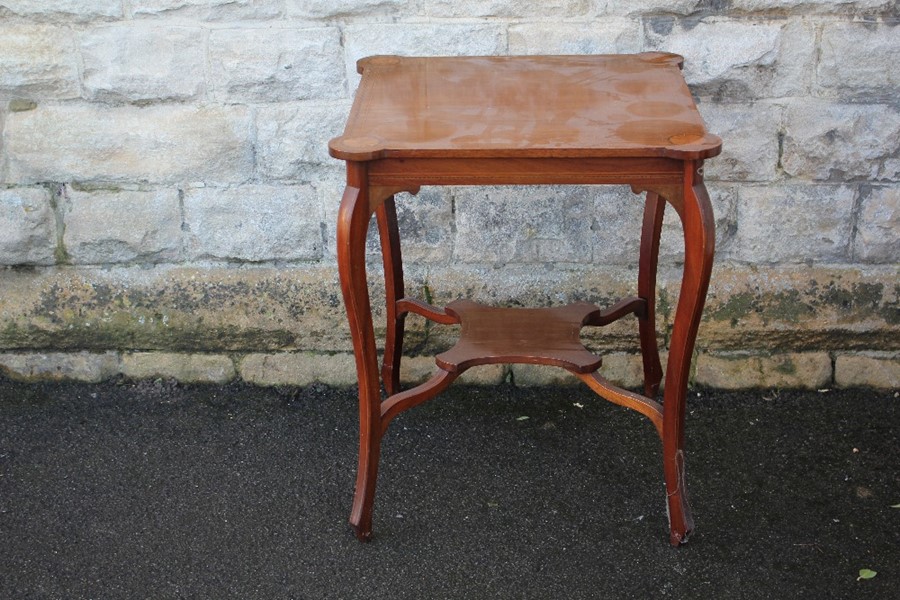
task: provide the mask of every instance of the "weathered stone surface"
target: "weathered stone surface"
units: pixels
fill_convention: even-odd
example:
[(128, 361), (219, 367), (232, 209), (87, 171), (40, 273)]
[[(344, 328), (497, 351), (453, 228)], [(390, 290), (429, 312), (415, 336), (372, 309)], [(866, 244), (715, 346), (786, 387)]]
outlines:
[(185, 383), (227, 383), (235, 378), (237, 372), (231, 358), (224, 355), (169, 353), (159, 352), (124, 353), (121, 359), (121, 373), (127, 377), (135, 379), (150, 379), (157, 378), (172, 379)]
[(418, 56), (464, 55), (480, 56), (506, 54), (505, 27), (499, 23), (446, 23), (438, 24), (422, 23), (412, 28), (407, 24), (378, 24), (352, 25), (344, 28), (344, 42), (347, 59), (347, 78), (350, 89), (355, 89), (358, 84), (359, 76), (356, 71), (356, 60), (370, 55), (387, 54)]
[(617, 0), (600, 0), (599, 4), (603, 5), (602, 14), (623, 14), (639, 16), (658, 14), (667, 14), (687, 15), (696, 11), (699, 5), (704, 3), (703, 0), (631, 0), (624, 2)]
[(348, 386), (356, 384), (356, 374), (355, 361), (352, 354), (323, 355), (310, 353), (281, 353), (277, 354), (249, 354), (239, 362), (239, 373), (243, 380), (257, 385), (270, 386), (284, 385), (303, 386), (318, 383), (336, 386)]
[(843, 262), (848, 258), (853, 202), (856, 191), (850, 186), (819, 185), (815, 186), (790, 186), (744, 187), (739, 190), (739, 200), (737, 204), (737, 229), (734, 240), (733, 257), (754, 264), (793, 263), (808, 261), (819, 262)]
[(509, 29), (509, 53), (513, 55), (592, 54), (634, 53), (640, 51), (643, 39), (640, 22), (636, 20), (611, 18), (599, 20), (588, 24), (578, 23), (531, 23), (512, 25)]
[[(350, 107), (344, 100), (327, 104), (303, 103), (280, 104), (260, 107), (257, 117), (257, 150), (259, 167), (262, 177), (272, 180), (290, 180), (309, 181), (311, 177), (310, 168), (325, 165), (337, 168), (343, 164), (329, 157), (327, 145), (328, 141), (342, 132)], [(340, 202), (340, 194), (335, 201)]]
[(57, 235), (56, 218), (50, 200), (50, 193), (44, 188), (14, 188), (0, 191), (0, 265), (19, 265), (23, 264), (42, 265), (49, 265), (55, 262), (56, 239)]
[(562, 368), (545, 365), (519, 364), (513, 364), (509, 366), (512, 375), (512, 381), (515, 385), (528, 387), (533, 386), (573, 386), (581, 383), (576, 376)]
[(97, 383), (114, 377), (118, 372), (119, 357), (115, 352), (93, 353), (86, 352), (70, 353), (54, 353), (12, 353), (0, 354), (0, 370), (10, 378), (27, 381), (51, 381), (70, 380)]
[(897, 91), (900, 86), (900, 28), (896, 23), (876, 25), (863, 22), (839, 22), (824, 24), (821, 36), (821, 49), (817, 70), (817, 85), (825, 94), (847, 99), (853, 99), (870, 103), (878, 101), (893, 102), (897, 100)]
[(55, 0), (51, 2), (44, 0), (0, 0), (0, 16), (4, 15), (4, 10), (16, 15), (45, 17), (50, 16), (63, 16), (68, 18), (85, 19), (109, 17), (121, 18), (123, 14), (121, 0)]
[(455, 192), (457, 233), (454, 254), (455, 260), (474, 263), (538, 263), (548, 261), (575, 263), (591, 262), (591, 221), (582, 217), (589, 213), (593, 200), (590, 189), (585, 187), (559, 187), (541, 186), (532, 188), (501, 187), (458, 188)]
[[(450, 261), (453, 247), (453, 230), (454, 224), (453, 203), (451, 198), (452, 190), (448, 188), (423, 188), (417, 195), (413, 196), (405, 193), (397, 195), (396, 202), (398, 217), (398, 225), (401, 237), (402, 254), (404, 261), (419, 263), (446, 263)], [(377, 235), (371, 239), (377, 247)]]
[(464, 17), (468, 18), (479, 17), (525, 18), (539, 14), (544, 18), (559, 18), (579, 16), (584, 15), (591, 3), (587, 0), (432, 0), (423, 0), (422, 4), (427, 15), (434, 17)]
[(285, 187), (254, 185), (247, 185), (231, 188), (199, 188), (187, 190), (184, 197), (185, 227), (187, 231), (187, 250), (192, 259), (218, 259), (252, 261), (291, 260), (316, 260), (322, 256), (322, 216), (317, 194), (311, 186), (293, 186)]
[(352, 351), (335, 269), (306, 265), (302, 268), (279, 267), (273, 268), (141, 266), (131, 267), (110, 267), (99, 269), (0, 270), (0, 320), (0, 349), (97, 350), (124, 348), (135, 351), (200, 352), (205, 353), (290, 351), (300, 349), (318, 352)]
[(834, 104), (827, 102), (804, 99), (789, 104), (786, 112), (782, 162), (785, 173), (792, 176), (812, 179), (844, 182), (850, 180), (881, 181), (900, 181), (900, 161), (895, 157), (900, 149), (900, 107), (889, 105)]
[(152, 263), (174, 261), (180, 257), (181, 245), (181, 219), (178, 192), (174, 189), (164, 189), (153, 191), (81, 191), (70, 189), (66, 191), (63, 243), (73, 264), (101, 264), (132, 262)]
[(898, 244), (898, 232), (900, 232), (900, 187), (892, 187), (864, 188), (860, 214), (857, 223), (857, 230), (854, 240), (853, 257), (868, 262), (892, 263), (900, 263), (900, 244)]
[[(434, 357), (430, 356), (416, 356), (414, 357), (403, 357), (401, 364), (401, 383), (405, 385), (417, 385), (424, 382), (438, 371)], [(490, 385), (496, 385), (505, 381), (508, 375), (508, 366), (500, 364), (476, 366), (467, 370), (457, 379), (455, 384)]]
[(894, 355), (877, 355), (838, 355), (835, 362), (835, 382), (838, 387), (870, 387), (884, 389), (900, 389), (900, 358)]
[[(599, 371), (602, 376), (616, 385), (628, 389), (634, 389), (643, 390), (643, 362), (640, 354), (610, 353), (602, 355), (603, 362)], [(668, 354), (661, 351), (661, 362), (664, 372), (666, 367)], [(664, 387), (664, 379), (660, 389)]]
[[(352, 352), (335, 266), (306, 265), (291, 267), (152, 267), (0, 271), (0, 349), (104, 350), (110, 348), (207, 353), (305, 351), (324, 353)], [(711, 352), (753, 349), (759, 351), (799, 351), (813, 347), (824, 351), (900, 351), (900, 313), (893, 265), (867, 268), (865, 272), (845, 267), (738, 267), (721, 264), (714, 270), (697, 348)], [(512, 306), (548, 306), (583, 300), (605, 306), (634, 293), (635, 270), (592, 266), (552, 270), (524, 264), (497, 269), (471, 265), (407, 265), (407, 294), (443, 305), (462, 296), (489, 304)], [(636, 321), (629, 317), (604, 328), (585, 328), (581, 338), (599, 354), (637, 352)], [(445, 350), (456, 341), (455, 328), (434, 325), (425, 329), (423, 318), (409, 317), (406, 351), (423, 357)], [(681, 272), (678, 268), (662, 270), (656, 326), (662, 337), (671, 329)], [(370, 273), (376, 337), (384, 339), (383, 289), (377, 269)]]
[(287, 0), (287, 9), (290, 16), (313, 19), (326, 18), (362, 17), (368, 19), (412, 12), (412, 0), (331, 0), (324, 2), (317, 0)]
[[(597, 265), (621, 265), (636, 266), (638, 262), (644, 201), (643, 194), (634, 194), (628, 186), (604, 186), (588, 188), (588, 193), (594, 196), (592, 209), (589, 213), (591, 221), (590, 225), (593, 246), (592, 253), (592, 262)], [(577, 220), (577, 215), (568, 215), (569, 219)]]
[(259, 20), (276, 18), (282, 14), (283, 0), (131, 0), (132, 10), (135, 17), (184, 17), (197, 18), (211, 21), (226, 20)]
[(11, 113), (7, 116), (4, 134), (7, 180), (13, 183), (27, 183), (47, 181), (82, 181), (171, 183), (180, 181), (239, 182), (249, 179), (253, 171), (253, 155), (250, 140), (251, 121), (247, 107), (229, 107), (173, 105), (145, 107), (109, 107), (79, 104), (50, 106), (39, 104), (35, 110)]
[[(740, 201), (738, 195), (743, 186), (739, 185), (730, 185), (722, 182), (710, 181), (706, 185), (710, 198), (715, 220), (716, 246), (716, 260), (721, 261), (734, 257), (736, 250), (734, 237), (738, 226), (737, 205)], [(667, 205), (660, 242), (659, 263), (661, 268), (683, 264), (684, 248), (684, 237), (682, 225), (677, 213), (671, 205)]]
[(702, 102), (699, 108), (708, 129), (723, 139), (723, 152), (705, 163), (705, 176), (709, 179), (715, 179), (740, 182), (757, 181), (770, 181), (776, 177), (779, 159), (779, 135), (782, 124), (784, 105), (764, 101), (750, 104)]
[(340, 30), (334, 26), (308, 29), (246, 29), (220, 29), (210, 32), (209, 50), (211, 89), (217, 99), (227, 102), (271, 102), (344, 97), (345, 93), (343, 52), (340, 41)]
[(83, 79), (85, 92), (89, 98), (135, 101), (154, 100), (189, 99), (203, 92), (205, 85), (206, 46), (204, 29), (189, 27), (167, 27), (116, 25), (89, 30), (81, 36), (81, 51), (84, 66)]
[(45, 25), (0, 23), (0, 99), (37, 97), (43, 99), (60, 99), (77, 97), (79, 93), (79, 80), (74, 38), (71, 29)]
[(808, 353), (780, 354), (769, 356), (713, 355), (701, 353), (696, 359), (696, 371), (695, 382), (703, 386), (720, 389), (777, 388), (821, 389), (830, 385), (832, 378), (832, 366), (830, 356), (823, 352), (806, 352)]
[(742, 102), (753, 99), (805, 95), (811, 82), (815, 52), (815, 33), (812, 25), (803, 21), (739, 21), (720, 19), (711, 19), (699, 21), (677, 21), (670, 17), (653, 17), (648, 19), (646, 32), (648, 49), (663, 50), (686, 56), (684, 68), (685, 77), (696, 95)]
[(812, 13), (816, 14), (833, 13), (844, 14), (858, 11), (863, 12), (878, 11), (888, 9), (892, 4), (891, 0), (859, 0), (835, 2), (835, 0), (730, 0), (731, 8), (736, 11), (759, 12), (774, 11), (779, 15), (786, 11), (796, 14)]
[[(859, 268), (820, 265), (742, 266), (725, 263), (714, 268), (697, 344), (702, 351), (740, 351), (775, 352), (806, 351), (812, 348), (823, 351), (900, 350), (900, 292), (895, 265)], [(663, 273), (658, 312), (665, 314), (665, 327), (671, 327), (677, 296), (678, 274)]]
[[(644, 206), (644, 193), (634, 195), (629, 186), (597, 186), (589, 189), (594, 198), (593, 210), (590, 214), (593, 240), (593, 263), (598, 266), (613, 265), (636, 267), (638, 263)], [(729, 255), (736, 221), (737, 187), (719, 182), (709, 181), (707, 186), (714, 212), (716, 228), (716, 253), (720, 259)], [(684, 240), (682, 225), (677, 213), (671, 205), (667, 205), (664, 219), (659, 252), (659, 265), (679, 265), (683, 262)]]
[[(601, 353), (603, 361), (598, 373), (616, 386), (628, 389), (643, 389), (643, 364), (640, 354), (630, 354), (618, 352), (611, 353)], [(563, 369), (552, 366), (517, 364), (509, 367), (513, 374), (513, 381), (516, 385), (529, 386), (552, 385), (584, 385), (578, 378)], [(661, 358), (664, 371), (668, 354), (662, 353)]]

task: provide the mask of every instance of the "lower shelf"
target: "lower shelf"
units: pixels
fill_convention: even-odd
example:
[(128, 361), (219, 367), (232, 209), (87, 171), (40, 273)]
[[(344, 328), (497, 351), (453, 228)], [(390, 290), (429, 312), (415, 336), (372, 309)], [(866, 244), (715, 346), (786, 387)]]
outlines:
[(479, 365), (501, 363), (523, 363), (559, 366), (575, 373), (591, 373), (601, 366), (601, 358), (589, 352), (580, 342), (580, 330), (599, 309), (595, 305), (582, 302), (551, 308), (501, 308), (485, 306), (469, 300), (457, 300), (447, 306), (444, 312), (457, 318), (461, 325), (460, 338), (454, 346), (435, 358), (440, 369), (453, 373), (459, 373), (468, 368)]

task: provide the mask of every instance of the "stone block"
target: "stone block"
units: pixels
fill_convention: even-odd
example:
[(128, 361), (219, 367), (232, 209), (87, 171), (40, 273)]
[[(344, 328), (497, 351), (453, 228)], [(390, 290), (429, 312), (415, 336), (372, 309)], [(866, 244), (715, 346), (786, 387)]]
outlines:
[[(344, 100), (328, 104), (294, 103), (261, 106), (257, 115), (257, 158), (261, 175), (267, 180), (290, 180), (309, 181), (311, 177), (310, 169), (326, 164), (335, 168), (342, 167), (343, 163), (330, 157), (327, 146), (328, 140), (341, 134), (351, 106)], [(340, 202), (340, 194), (335, 201)]]
[[(898, 276), (894, 265), (861, 268), (856, 266), (812, 264), (767, 266), (752, 264), (745, 266), (721, 261), (714, 269), (699, 334), (698, 347), (706, 351), (744, 351), (769, 352), (806, 351), (811, 348), (824, 351), (900, 351), (900, 327), (898, 321)], [(660, 292), (661, 312), (670, 316), (666, 321), (670, 324), (678, 293), (673, 277), (667, 274), (662, 281), (664, 294)]]
[(223, 102), (281, 102), (297, 100), (337, 98), (345, 97), (344, 63), (339, 30), (336, 26), (310, 29), (267, 28), (263, 29), (216, 29), (211, 32), (209, 40), (210, 87), (214, 97)]
[(677, 20), (672, 17), (651, 17), (645, 20), (645, 28), (647, 49), (673, 52), (685, 56), (684, 75), (695, 96), (742, 102), (763, 98), (806, 95), (810, 86), (815, 54), (815, 32), (812, 24), (802, 20), (766, 21), (732, 20), (715, 18), (701, 20)]
[(168, 353), (162, 352), (135, 352), (124, 354), (121, 359), (121, 373), (127, 377), (135, 379), (153, 379), (157, 378), (170, 379), (185, 383), (208, 383), (223, 384), (233, 380), (237, 374), (232, 359), (224, 355)]
[(529, 188), (515, 187), (499, 187), (457, 188), (454, 192), (456, 203), (456, 242), (454, 248), (454, 258), (462, 262), (475, 263), (537, 263), (546, 262), (589, 263), (592, 259), (592, 240), (591, 221), (583, 217), (593, 208), (593, 191), (589, 187), (561, 186), (534, 186)]
[(176, 261), (181, 255), (181, 220), (178, 191), (174, 189), (164, 189), (153, 191), (81, 191), (70, 189), (66, 191), (63, 243), (73, 264), (99, 264), (136, 262), (147, 263)]
[[(739, 201), (738, 195), (743, 186), (739, 185), (729, 185), (722, 182), (710, 181), (706, 185), (713, 209), (716, 231), (716, 256), (718, 261), (726, 257), (732, 258), (734, 248), (734, 235), (737, 228), (737, 205)], [(680, 266), (683, 262), (684, 244), (683, 228), (678, 214), (671, 205), (667, 205), (662, 230), (659, 254), (659, 264), (661, 269), (669, 266), (676, 265)]]
[[(593, 242), (593, 263), (599, 265), (616, 265), (636, 268), (638, 264), (645, 194), (634, 194), (628, 186), (600, 186), (589, 189), (594, 196), (594, 203), (591, 215), (591, 227)], [(736, 218), (735, 207), (737, 188), (720, 182), (709, 182), (707, 186), (713, 207), (716, 226), (717, 255), (723, 256), (729, 251)], [(684, 241), (680, 219), (672, 206), (667, 204), (660, 243), (659, 260), (661, 266), (679, 264), (683, 262)]]
[(50, 265), (55, 263), (55, 254), (57, 243), (57, 224), (49, 192), (42, 188), (13, 188), (0, 191), (0, 265)]
[(357, 17), (364, 17), (367, 21), (375, 17), (389, 17), (404, 13), (408, 14), (413, 11), (413, 0), (332, 0), (325, 2), (318, 0), (287, 0), (287, 10), (289, 16), (307, 19), (323, 19)]
[(91, 29), (81, 35), (81, 51), (84, 66), (83, 83), (86, 95), (91, 99), (136, 101), (157, 100), (185, 100), (201, 94), (205, 88), (206, 42), (204, 29), (189, 27), (157, 27), (145, 25), (117, 25)]
[[(643, 389), (643, 363), (640, 354), (611, 353), (602, 355), (603, 360), (599, 374), (614, 384), (627, 389)], [(664, 371), (665, 369), (665, 356), (661, 356)]]
[(588, 0), (423, 0), (422, 5), (426, 14), (431, 17), (463, 17), (467, 18), (486, 17), (509, 18), (515, 19), (528, 18), (538, 14), (545, 19), (583, 16), (592, 2)]
[(877, 181), (900, 181), (900, 161), (896, 157), (900, 144), (900, 108), (893, 105), (834, 104), (830, 102), (804, 99), (789, 104), (785, 114), (782, 164), (785, 173), (794, 177), (841, 182), (852, 180)]
[(239, 20), (263, 20), (277, 18), (283, 14), (283, 0), (131, 0), (132, 12), (136, 18), (147, 17), (179, 17), (192, 18), (210, 21)]
[(324, 217), (323, 238), (324, 236), (323, 259), (328, 260), (331, 264), (336, 265), (336, 227), (339, 209), (346, 183), (346, 177), (342, 164), (335, 160), (333, 168), (324, 168), (314, 169), (309, 183), (315, 188), (318, 195), (320, 204), (323, 208)]
[(621, 18), (607, 18), (590, 23), (528, 23), (511, 25), (509, 29), (509, 55), (602, 54), (633, 53), (641, 50), (643, 36), (639, 21)]
[(819, 185), (815, 186), (791, 186), (743, 187), (738, 190), (737, 223), (733, 251), (734, 258), (754, 264), (819, 262), (843, 262), (847, 260), (855, 190), (850, 186)]
[[(405, 193), (397, 195), (396, 203), (401, 241), (402, 254), (404, 261), (419, 263), (446, 263), (450, 261), (453, 245), (454, 216), (453, 211), (452, 189), (425, 187), (415, 196)], [(381, 247), (376, 243), (379, 253)], [(377, 242), (377, 236), (372, 241)]]
[(779, 136), (784, 110), (782, 105), (764, 101), (751, 104), (704, 102), (699, 108), (708, 129), (723, 139), (723, 152), (705, 163), (705, 175), (708, 179), (740, 182), (757, 181), (770, 181), (776, 177), (779, 160)]
[[(424, 382), (437, 372), (437, 367), (433, 356), (416, 356), (414, 357), (403, 357), (401, 364), (401, 383), (407, 386), (417, 385)], [(467, 370), (455, 381), (453, 385), (499, 385), (507, 378), (508, 365), (493, 364), (491, 365), (480, 365)]]
[(896, 23), (875, 25), (867, 22), (836, 22), (825, 24), (822, 29), (816, 82), (821, 93), (848, 100), (859, 100), (867, 103), (896, 101), (900, 80), (898, 69), (900, 62), (900, 30)]
[(835, 367), (835, 382), (838, 387), (846, 388), (851, 387), (867, 387), (883, 389), (900, 389), (900, 358), (894, 355), (842, 355), (836, 356)]
[(853, 258), (869, 262), (895, 264), (900, 263), (900, 244), (898, 244), (898, 232), (900, 232), (900, 186), (888, 187), (864, 188), (861, 191), (862, 199), (853, 249)]
[(78, 97), (80, 92), (77, 58), (74, 38), (71, 29), (55, 26), (0, 22), (0, 100), (14, 98), (62, 99)]
[(231, 188), (195, 188), (187, 190), (184, 196), (184, 205), (187, 252), (192, 259), (217, 259), (259, 262), (264, 261), (315, 260), (322, 257), (322, 213), (315, 190), (310, 186), (288, 186), (247, 185)]
[(108, 266), (104, 268), (48, 269), (0, 269), (0, 350), (26, 348), (104, 350), (111, 348), (129, 348), (183, 353), (278, 352), (283, 351), (352, 352), (336, 270), (309, 263), (298, 266), (205, 265), (190, 267), (168, 265)]
[(438, 56), (447, 55), (486, 56), (506, 54), (507, 45), (505, 24), (490, 22), (486, 23), (423, 23), (412, 27), (408, 24), (371, 24), (347, 26), (344, 30), (344, 42), (347, 59), (347, 78), (350, 90), (355, 90), (360, 80), (355, 67), (358, 59), (372, 55), (388, 54), (412, 56)]
[(778, 354), (767, 356), (723, 355), (700, 354), (695, 360), (696, 366), (695, 384), (717, 389), (784, 388), (818, 389), (830, 386), (832, 379), (832, 364), (829, 355), (823, 352), (808, 352), (806, 353)]
[(244, 381), (263, 386), (277, 386), (281, 385), (302, 386), (318, 383), (335, 386), (348, 386), (357, 384), (355, 360), (352, 354), (334, 354), (328, 355), (309, 353), (280, 353), (276, 354), (249, 354), (239, 362), (239, 374)]
[[(644, 200), (644, 194), (634, 194), (628, 186), (599, 186), (588, 190), (594, 197), (590, 216), (591, 220), (590, 227), (593, 245), (592, 262), (598, 265), (623, 265), (634, 266), (638, 265)], [(571, 214), (569, 218), (578, 219)]]
[(517, 386), (531, 387), (532, 386), (575, 386), (581, 383), (579, 379), (567, 370), (557, 367), (546, 365), (520, 364), (513, 364), (508, 366), (512, 374), (512, 381)]
[(844, 16), (860, 12), (877, 12), (888, 9), (892, 5), (892, 0), (857, 0), (836, 2), (835, 0), (730, 0), (731, 9), (742, 12), (772, 12), (779, 16), (783, 15), (787, 11), (794, 15), (801, 14), (838, 14)]
[(97, 18), (123, 18), (122, 0), (55, 0), (51, 3), (44, 0), (1, 0), (0, 5), (0, 16), (4, 16), (4, 10), (16, 15), (34, 17), (64, 17), (68, 19), (85, 20)]
[(0, 371), (10, 378), (29, 382), (46, 381), (77, 381), (96, 383), (113, 378), (118, 374), (119, 357), (115, 352), (93, 353), (86, 352), (68, 353), (53, 352), (49, 353), (10, 353), (0, 354)]
[(249, 109), (239, 106), (201, 106), (173, 105), (144, 107), (126, 106), (117, 107), (69, 104), (52, 106), (40, 105), (34, 110), (12, 113), (7, 116), (4, 135), (7, 180), (12, 183), (28, 183), (45, 181), (170, 183), (184, 181), (239, 182), (252, 178), (254, 161), (251, 139), (251, 122)]
[(706, 4), (703, 0), (630, 0), (626, 2), (618, 0), (598, 0), (602, 15), (623, 15), (638, 16), (661, 15), (688, 15), (697, 11), (699, 5)]

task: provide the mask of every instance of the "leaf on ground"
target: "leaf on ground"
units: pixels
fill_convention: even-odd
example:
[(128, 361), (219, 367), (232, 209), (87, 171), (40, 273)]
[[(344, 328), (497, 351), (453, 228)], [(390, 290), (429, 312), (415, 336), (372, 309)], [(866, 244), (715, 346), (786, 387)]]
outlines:
[(516, 418), (517, 421), (522, 421), (527, 420), (531, 417), (527, 416), (521, 416)]
[(891, 506), (891, 508), (900, 509), (900, 503), (896, 504)]
[(877, 572), (866, 568), (864, 568), (859, 570), (859, 576), (857, 580), (861, 580), (870, 579), (874, 578), (877, 574)]

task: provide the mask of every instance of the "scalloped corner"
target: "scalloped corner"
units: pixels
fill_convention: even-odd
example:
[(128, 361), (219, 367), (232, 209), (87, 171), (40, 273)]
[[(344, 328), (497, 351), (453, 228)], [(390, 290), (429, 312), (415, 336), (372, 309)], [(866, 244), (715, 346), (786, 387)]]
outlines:
[(359, 59), (356, 64), (358, 74), (363, 74), (363, 71), (368, 67), (380, 67), (393, 66), (399, 64), (401, 61), (402, 57), (397, 55), (373, 55)]

